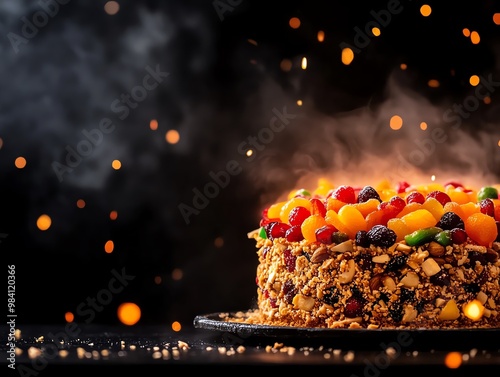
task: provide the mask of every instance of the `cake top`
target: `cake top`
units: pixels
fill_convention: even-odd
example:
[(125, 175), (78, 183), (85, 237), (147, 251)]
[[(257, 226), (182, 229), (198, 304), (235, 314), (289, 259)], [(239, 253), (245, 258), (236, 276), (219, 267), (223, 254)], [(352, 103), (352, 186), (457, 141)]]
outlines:
[(493, 242), (500, 241), (500, 213), (499, 184), (477, 187), (470, 187), (457, 182), (435, 183), (414, 185), (404, 182), (393, 184), (385, 180), (374, 186), (355, 187), (348, 185), (336, 185), (325, 179), (320, 179), (314, 191), (303, 188), (291, 191), (286, 200), (277, 202), (264, 209), (260, 223), (260, 228), (250, 236), (271, 239), (283, 238), (289, 242), (337, 244), (352, 239), (360, 246), (367, 247), (371, 245), (389, 247), (398, 242), (405, 242), (411, 246), (435, 241), (444, 246), (468, 242), (482, 246), (491, 247)]

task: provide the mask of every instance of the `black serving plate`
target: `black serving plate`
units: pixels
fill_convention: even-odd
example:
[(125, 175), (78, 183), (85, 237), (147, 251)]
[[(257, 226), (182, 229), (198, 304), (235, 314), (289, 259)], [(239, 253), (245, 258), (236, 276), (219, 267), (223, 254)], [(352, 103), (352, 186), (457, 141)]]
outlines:
[(221, 312), (195, 316), (193, 324), (195, 328), (213, 331), (223, 338), (228, 343), (259, 343), (268, 345), (272, 342), (285, 342), (289, 345), (322, 345), (332, 347), (358, 349), (372, 349), (376, 347), (409, 347), (413, 349), (440, 349), (469, 350), (475, 348), (479, 350), (500, 350), (500, 329), (477, 329), (471, 328), (459, 329), (355, 329), (341, 328), (337, 329), (317, 328), (302, 328), (253, 324), (229, 321), (228, 318), (237, 318), (237, 313)]

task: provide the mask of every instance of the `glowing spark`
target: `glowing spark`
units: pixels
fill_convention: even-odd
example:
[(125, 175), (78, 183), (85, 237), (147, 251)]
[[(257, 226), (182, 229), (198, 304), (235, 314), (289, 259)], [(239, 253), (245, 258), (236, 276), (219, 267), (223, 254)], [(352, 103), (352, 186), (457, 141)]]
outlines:
[(285, 72), (289, 72), (290, 71), (292, 67), (292, 63), (291, 60), (287, 59), (283, 59), (280, 64), (280, 68)]
[(258, 45), (256, 41), (252, 39), (248, 39), (247, 41), (251, 44), (255, 46), (256, 46)]
[(428, 86), (434, 88), (436, 88), (440, 86), (440, 85), (439, 81), (435, 79), (432, 79), (428, 81)]
[(469, 36), (470, 38), (471, 33), (469, 29), (468, 28), (464, 28), (462, 31), (463, 35), (468, 38)]
[(0, 150), (2, 148), (3, 144), (3, 140), (4, 139), (0, 138)]
[(436, 176), (434, 175), (431, 176), (431, 181), (435, 182), (434, 181), (436, 180)]
[(161, 276), (155, 276), (154, 279), (155, 284), (159, 285), (160, 283), (161, 285), (162, 280)]
[(114, 242), (112, 240), (108, 240), (105, 244), (104, 248), (105, 252), (109, 254), (113, 252), (114, 248)]
[(44, 214), (42, 214), (37, 220), (36, 224), (39, 229), (43, 231), (47, 230), (50, 228), (51, 224), (51, 219), (48, 215)]
[(454, 351), (453, 352), (449, 352), (445, 357), (444, 364), (445, 362), (446, 367), (450, 368), (451, 369), (455, 369), (459, 368), (462, 363), (462, 357), (461, 353)]
[(390, 122), (390, 128), (394, 130), (398, 130), (402, 128), (403, 122), (402, 118), (398, 115), (395, 115), (391, 117)]
[(500, 139), (497, 144), (500, 148)]
[(344, 48), (342, 51), (341, 58), (341, 60), (344, 65), (350, 65), (354, 58), (354, 54), (352, 49), (348, 48)]
[(178, 321), (174, 321), (171, 326), (173, 331), (177, 332), (181, 330), (182, 326), (181, 325)]
[(289, 23), (290, 27), (294, 29), (298, 29), (300, 27), (301, 23), (300, 19), (296, 17), (292, 17), (289, 21)]
[(480, 37), (477, 31), (472, 31), (470, 36), (472, 44), (479, 44), (480, 42)]
[(496, 25), (500, 25), (500, 13), (495, 13), (493, 16), (493, 21)]
[(322, 30), (318, 31), (317, 35), (317, 39), (319, 42), (323, 42), (325, 38), (325, 34), (324, 31), (320, 31)]
[(483, 315), (484, 311), (484, 307), (480, 301), (476, 299), (464, 305), (463, 309), (464, 315), (471, 319), (471, 320), (476, 321), (480, 319)]
[(307, 63), (308, 65), (307, 58), (305, 57), (303, 57), (301, 63), (301, 67), (303, 70), (307, 69)]
[(491, 102), (491, 97), (487, 96), (483, 99), (483, 100), (485, 104), (490, 104)]
[(298, 101), (296, 102), (298, 106), (302, 106), (303, 105), (303, 101), (299, 99), (300, 100), (296, 100)]
[(375, 36), (380, 36), (381, 32), (381, 30), (379, 28), (375, 27), (373, 27), (372, 30), (372, 34)]
[(153, 130), (153, 131), (158, 129), (158, 121), (155, 119), (154, 119), (150, 121), (150, 129)]
[(215, 247), (219, 248), (223, 246), (224, 245), (224, 241), (222, 237), (217, 237), (214, 242)]
[(469, 83), (473, 86), (477, 86), (479, 84), (480, 80), (479, 76), (475, 75), (472, 75), (469, 80)]
[(117, 310), (117, 314), (118, 318), (123, 324), (128, 325), (132, 325), (136, 324), (139, 320), (141, 316), (141, 311), (138, 305), (134, 303), (130, 302), (126, 302), (121, 304), (120, 304)]
[(420, 129), (422, 130), (426, 130), (428, 126), (426, 122), (421, 122), (420, 125)]
[(183, 277), (183, 271), (181, 269), (177, 268), (173, 270), (171, 276), (173, 280), (181, 280)]
[(120, 9), (120, 6), (118, 2), (114, 1), (108, 1), (104, 6), (104, 8), (105, 12), (109, 15), (113, 15), (117, 14)]
[(111, 220), (116, 220), (118, 215), (117, 211), (113, 210), (114, 211), (111, 211), (109, 216)]
[(118, 170), (121, 168), (121, 162), (118, 160), (113, 160), (111, 164), (113, 169)]
[(430, 6), (426, 4), (423, 4), (420, 9), (420, 14), (421, 12), (422, 16), (427, 17), (431, 14), (432, 10)]
[(166, 141), (170, 144), (175, 144), (179, 142), (180, 138), (179, 132), (176, 130), (168, 130), (165, 136)]
[(78, 208), (82, 209), (83, 208), (84, 208), (86, 204), (84, 200), (82, 199), (78, 199), (76, 204)]
[(246, 156), (249, 157), (253, 155), (253, 151), (254, 150), (250, 149), (246, 151)]
[(406, 70), (407, 68), (407, 64), (403, 63), (400, 64), (400, 69), (402, 70)]
[(65, 314), (65, 318), (66, 322), (68, 322), (69, 323), (74, 321), (74, 314), (71, 312), (66, 312)]
[(23, 157), (17, 157), (14, 162), (15, 166), (19, 169), (23, 169), (26, 166), (27, 162), (25, 158)]

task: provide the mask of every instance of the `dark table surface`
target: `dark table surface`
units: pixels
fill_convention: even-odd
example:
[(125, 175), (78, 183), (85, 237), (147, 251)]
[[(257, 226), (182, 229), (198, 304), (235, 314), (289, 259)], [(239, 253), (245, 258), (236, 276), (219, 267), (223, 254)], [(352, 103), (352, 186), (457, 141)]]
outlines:
[[(251, 333), (205, 325), (202, 320), (199, 324), (195, 318), (194, 325), (176, 332), (167, 325), (110, 327), (101, 325), (19, 325), (15, 344), (16, 350), (14, 358), (10, 358), (9, 329), (2, 325), (1, 329), (2, 341), (0, 345), (2, 358), (0, 362), (1, 375), (50, 376), (58, 372), (110, 371), (114, 372), (140, 370), (142, 375), (149, 375), (161, 370), (166, 372), (191, 366), (238, 368), (265, 367), (266, 372), (272, 367), (326, 367), (336, 375), (375, 377), (393, 375), (400, 376), (411, 372), (430, 373), (435, 376), (484, 373), (488, 376), (498, 375), (500, 371), (500, 338), (497, 331), (482, 333), (457, 333), (453, 335), (435, 333), (427, 334), (419, 333), (373, 332), (368, 336), (362, 332), (348, 332), (314, 333), (310, 336), (300, 333), (294, 335), (293, 331), (272, 331)], [(446, 367), (446, 361), (452, 352), (459, 357), (459, 366), (455, 368)]]

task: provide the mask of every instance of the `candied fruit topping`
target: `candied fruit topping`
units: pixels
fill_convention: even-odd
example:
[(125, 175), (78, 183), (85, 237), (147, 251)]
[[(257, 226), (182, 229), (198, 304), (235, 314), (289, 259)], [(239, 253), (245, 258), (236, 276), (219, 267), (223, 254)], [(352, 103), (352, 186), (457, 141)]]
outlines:
[(387, 180), (382, 180), (379, 184), (359, 186), (351, 185), (336, 185), (325, 179), (319, 179), (317, 189), (302, 188), (290, 191), (287, 201), (279, 201), (265, 207), (262, 211), (258, 230), (252, 233), (258, 237), (272, 241), (283, 238), (290, 242), (338, 244), (350, 239), (359, 247), (389, 247), (400, 241), (409, 245), (420, 245), (432, 241), (444, 247), (455, 244), (463, 244), (467, 242), (490, 248), (494, 247), (493, 242), (500, 242), (500, 200), (498, 196), (499, 185), (482, 186), (477, 189), (455, 181), (448, 181), (443, 185), (435, 182), (417, 185), (404, 181), (393, 184)]

